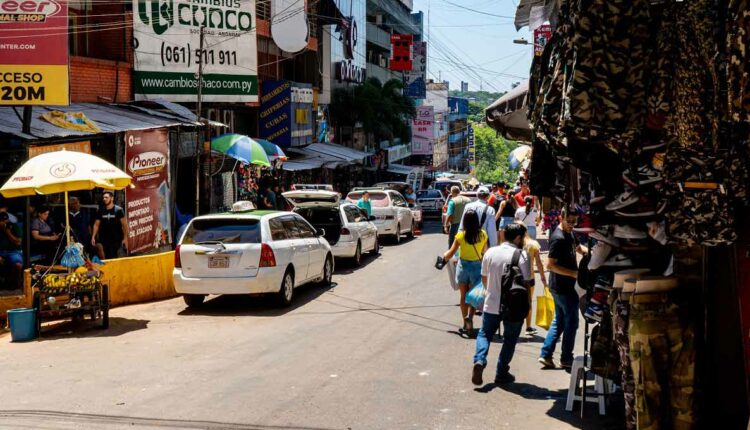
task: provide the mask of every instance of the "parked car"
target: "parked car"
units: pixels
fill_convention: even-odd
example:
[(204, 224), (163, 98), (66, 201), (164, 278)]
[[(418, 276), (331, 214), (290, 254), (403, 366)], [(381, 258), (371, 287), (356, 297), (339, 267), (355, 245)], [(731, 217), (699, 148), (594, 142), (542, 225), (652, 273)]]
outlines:
[(294, 184), (291, 186), (291, 190), (319, 190), (334, 191), (332, 185), (328, 184)]
[(317, 229), (323, 229), (325, 232), (324, 236), (331, 247), (332, 254), (336, 257), (351, 258), (356, 266), (361, 265), (362, 252), (370, 252), (374, 255), (379, 254), (378, 229), (368, 218), (366, 213), (354, 204), (341, 200), (340, 194), (332, 191), (308, 190), (286, 192), (282, 194), (294, 207), (293, 211), (304, 218)]
[(356, 188), (346, 196), (346, 200), (355, 204), (361, 197), (365, 190), (369, 191), (372, 208), (372, 214), (375, 218), (374, 223), (378, 229), (378, 235), (381, 237), (389, 236), (393, 238), (396, 243), (400, 243), (402, 234), (407, 234), (408, 237), (413, 237), (415, 229), (417, 225), (414, 216), (402, 194), (394, 190), (380, 188)]
[(458, 186), (461, 191), (466, 190), (461, 181), (443, 178), (439, 178), (434, 182), (432, 183), (431, 188), (437, 190), (441, 192), (446, 189), (448, 190), (448, 194), (450, 193), (450, 189), (454, 186)]
[(232, 295), (237, 294), (275, 294), (280, 305), (287, 306), (291, 303), (295, 288), (307, 283), (316, 282), (326, 285), (330, 284), (334, 267), (332, 252), (322, 230), (317, 230), (299, 214), (288, 212), (251, 210), (201, 216), (192, 219), (175, 249), (175, 265), (173, 276), (176, 292), (182, 295), (188, 307), (200, 305), (208, 294)]
[(392, 181), (387, 182), (381, 182), (373, 185), (373, 187), (382, 187), (387, 189), (391, 189), (397, 191), (405, 196), (407, 188), (409, 188), (410, 184), (406, 182)]
[(437, 215), (441, 213), (442, 209), (445, 204), (445, 200), (440, 191), (433, 189), (429, 189), (427, 190), (421, 190), (417, 192), (417, 202), (421, 207), (425, 215)]

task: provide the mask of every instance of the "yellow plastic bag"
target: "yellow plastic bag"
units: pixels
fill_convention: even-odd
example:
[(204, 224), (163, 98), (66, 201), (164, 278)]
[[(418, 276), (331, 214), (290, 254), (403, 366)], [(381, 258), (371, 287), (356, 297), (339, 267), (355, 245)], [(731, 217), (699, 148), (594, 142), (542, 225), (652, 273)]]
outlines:
[(554, 300), (549, 289), (550, 288), (544, 288), (544, 295), (537, 296), (536, 325), (546, 330), (548, 330), (554, 318), (555, 312), (555, 307)]

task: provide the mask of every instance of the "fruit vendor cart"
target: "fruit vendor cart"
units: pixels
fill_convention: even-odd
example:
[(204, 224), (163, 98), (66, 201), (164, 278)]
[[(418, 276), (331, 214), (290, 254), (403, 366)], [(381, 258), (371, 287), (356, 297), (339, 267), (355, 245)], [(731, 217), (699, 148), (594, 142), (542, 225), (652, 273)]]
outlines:
[(101, 282), (101, 273), (96, 265), (84, 258), (83, 247), (71, 240), (68, 205), (68, 192), (101, 188), (109, 190), (120, 190), (131, 184), (131, 177), (113, 165), (102, 159), (87, 153), (61, 150), (38, 155), (25, 162), (7, 181), (0, 189), (0, 194), (7, 198), (64, 193), (65, 203), (65, 233), (67, 245), (61, 255), (55, 255), (52, 264), (60, 263), (50, 267), (32, 269), (33, 305), (36, 311), (37, 334), (39, 334), (42, 321), (51, 319), (80, 318), (87, 315), (94, 319), (101, 319), (102, 327), (107, 328), (109, 324), (109, 300), (108, 287)]
[(88, 317), (92, 320), (99, 320), (103, 329), (107, 329), (109, 325), (109, 296), (108, 285), (101, 283), (101, 272), (82, 267), (71, 273), (64, 271), (53, 272), (54, 268), (45, 268), (38, 266), (32, 270), (32, 281), (33, 291), (32, 306), (36, 311), (36, 330), (37, 336), (41, 336), (41, 325), (43, 321), (57, 320), (71, 318), (75, 321)]

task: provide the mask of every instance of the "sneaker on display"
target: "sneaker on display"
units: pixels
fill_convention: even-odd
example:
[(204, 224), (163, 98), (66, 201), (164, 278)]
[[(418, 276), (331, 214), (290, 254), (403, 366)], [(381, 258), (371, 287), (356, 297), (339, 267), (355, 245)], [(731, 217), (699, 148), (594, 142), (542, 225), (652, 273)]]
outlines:
[(641, 185), (647, 185), (662, 181), (662, 175), (656, 170), (647, 165), (642, 165), (635, 170), (629, 169), (623, 172), (623, 180), (629, 185), (635, 188)]
[(607, 243), (613, 247), (620, 247), (620, 241), (611, 234), (609, 225), (605, 225), (597, 227), (595, 232), (589, 234), (590, 237), (598, 241)]
[(637, 205), (635, 206), (630, 206), (621, 210), (616, 210), (615, 214), (621, 217), (630, 218), (637, 218), (652, 217), (656, 215), (656, 211), (653, 207), (647, 206), (642, 207)]
[(628, 267), (633, 266), (633, 262), (630, 258), (623, 254), (616, 254), (603, 263), (603, 266), (610, 267)]
[(627, 225), (616, 225), (613, 232), (613, 235), (618, 238), (625, 239), (645, 239), (649, 236), (647, 233), (641, 230), (631, 226)]
[(591, 322), (597, 323), (601, 322), (604, 314), (604, 310), (602, 306), (594, 303), (591, 303), (586, 309), (583, 317)]
[(598, 289), (606, 291), (612, 291), (613, 287), (613, 280), (611, 276), (598, 276), (594, 286), (595, 289)]
[(615, 200), (606, 205), (606, 210), (611, 211), (615, 211), (624, 208), (637, 202), (640, 198), (632, 191), (626, 191), (618, 196)]
[(648, 228), (648, 232), (649, 236), (662, 245), (666, 245), (668, 240), (666, 233), (665, 222), (663, 221), (660, 222), (654, 221), (647, 224)]
[(587, 234), (594, 233), (592, 232), (596, 231), (594, 227), (591, 219), (589, 215), (585, 214), (580, 217), (580, 220), (577, 226), (573, 228), (573, 231), (578, 233)]
[(591, 257), (588, 266), (588, 270), (596, 270), (602, 266), (610, 255), (612, 248), (612, 246), (608, 244), (604, 241), (598, 241), (591, 250)]

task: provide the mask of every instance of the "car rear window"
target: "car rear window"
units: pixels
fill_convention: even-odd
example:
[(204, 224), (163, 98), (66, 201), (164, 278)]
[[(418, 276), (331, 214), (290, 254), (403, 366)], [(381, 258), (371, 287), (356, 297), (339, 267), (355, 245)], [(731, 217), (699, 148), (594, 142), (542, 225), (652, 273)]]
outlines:
[[(388, 207), (390, 203), (387, 193), (377, 192), (370, 192), (369, 194), (371, 203), (373, 207)], [(362, 192), (352, 192), (347, 196), (347, 200), (356, 204), (356, 203), (362, 196)]]
[(441, 196), (440, 192), (436, 190), (423, 190), (417, 192), (417, 198), (440, 198)]
[(294, 212), (298, 214), (314, 226), (321, 226), (341, 223), (340, 213), (338, 208), (322, 207), (313, 207), (309, 208), (295, 208)]
[(198, 219), (193, 221), (186, 231), (182, 240), (181, 244), (195, 244), (205, 242), (221, 242), (225, 244), (234, 243), (240, 243), (244, 244), (253, 243), (261, 243), (261, 236), (260, 223), (258, 219), (218, 219)]

